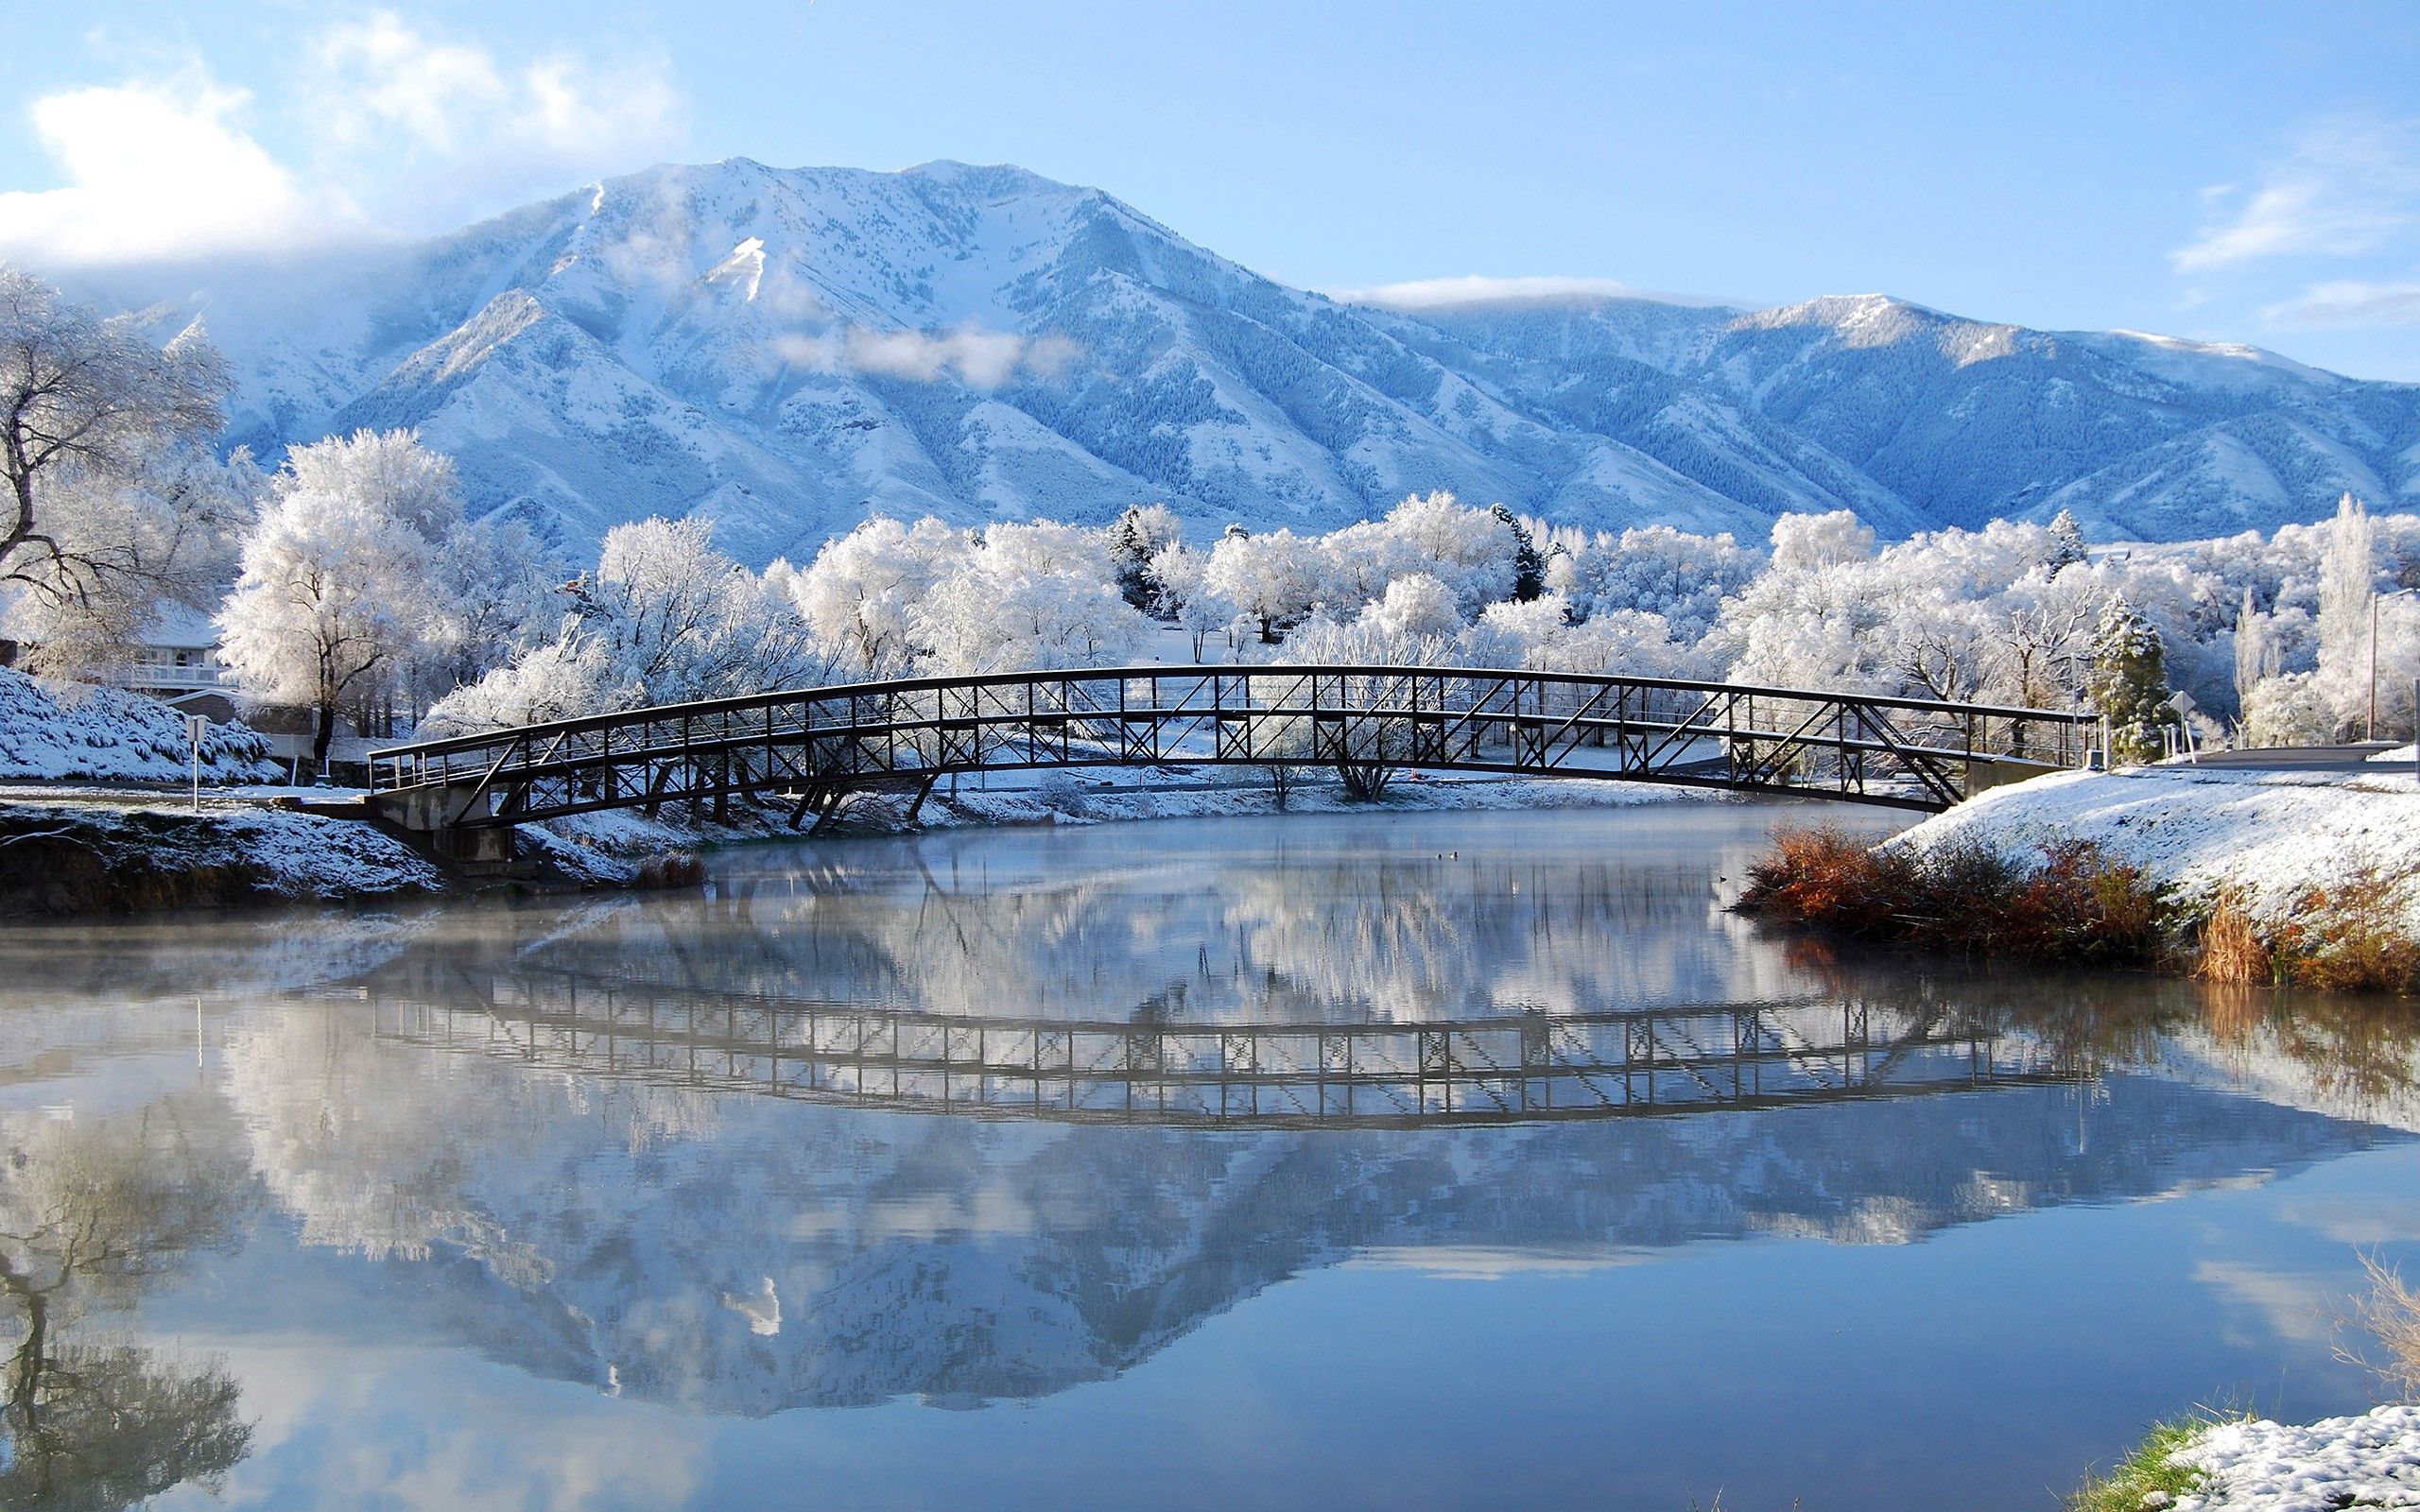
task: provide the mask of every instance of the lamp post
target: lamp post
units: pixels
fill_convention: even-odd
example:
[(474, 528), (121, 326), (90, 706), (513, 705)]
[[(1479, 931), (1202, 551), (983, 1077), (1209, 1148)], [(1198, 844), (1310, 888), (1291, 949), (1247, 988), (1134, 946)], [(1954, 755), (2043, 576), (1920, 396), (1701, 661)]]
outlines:
[(2366, 738), (2374, 742), (2377, 737), (2377, 671), (2379, 630), (2379, 608), (2383, 600), (2420, 593), (2420, 588), (2404, 588), (2385, 594), (2372, 593), (2372, 622), (2369, 652), (2368, 708), (2366, 726)]

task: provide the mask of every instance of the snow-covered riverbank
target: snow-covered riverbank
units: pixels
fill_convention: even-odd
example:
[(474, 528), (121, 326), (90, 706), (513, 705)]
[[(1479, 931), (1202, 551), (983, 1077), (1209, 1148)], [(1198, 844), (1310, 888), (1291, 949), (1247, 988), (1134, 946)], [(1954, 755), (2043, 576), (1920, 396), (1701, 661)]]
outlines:
[(164, 795), (113, 797), (62, 797), (0, 801), (0, 919), (78, 917), (182, 907), (350, 901), (419, 895), (441, 891), (446, 880), (437, 867), (370, 824), (215, 799), (199, 816)]
[[(0, 781), (180, 782), (190, 776), (192, 756), (182, 713), (159, 700), (112, 688), (38, 679), (0, 666)], [(200, 776), (208, 783), (270, 780), (279, 772), (265, 737), (240, 724), (211, 726), (200, 751)]]
[(2420, 1508), (2420, 1405), (2389, 1405), (2362, 1414), (2297, 1426), (2261, 1419), (2215, 1424), (2168, 1457), (2169, 1463), (2201, 1471), (2202, 1479), (2196, 1488), (2162, 1504), (2176, 1512), (2336, 1512), (2344, 1508)]
[[(0, 786), (0, 919), (287, 902), (347, 902), (440, 892), (459, 883), (406, 845), (366, 822), (298, 812), (279, 802), (299, 797), (335, 802), (359, 796), (350, 790), (245, 785), (205, 789), (202, 814), (191, 815), (181, 794), (94, 784)], [(1720, 797), (1699, 790), (1624, 782), (1404, 777), (1375, 805), (1353, 803), (1331, 777), (1298, 779), (1282, 800), (1265, 781), (1157, 768), (1105, 776), (1057, 771), (1002, 774), (931, 795), (909, 825), (904, 795), (861, 798), (843, 816), (844, 833), (998, 824), (1084, 824), (1160, 818), (1369, 810), (1402, 813), (1608, 807)], [(634, 810), (608, 811), (523, 827), (518, 835), (527, 871), (554, 885), (617, 887), (645, 884), (650, 862), (709, 847), (797, 838), (779, 804), (735, 804), (726, 822), (693, 817), (677, 802), (654, 817)]]
[(2199, 910), (2229, 892), (2257, 919), (2281, 920), (2308, 897), (2369, 876), (2383, 884), (2410, 924), (2420, 929), (2420, 791), (2408, 773), (2267, 771), (2162, 765), (2103, 773), (2066, 772), (1985, 793), (1911, 829), (1896, 842), (1922, 852), (1979, 843), (2027, 864), (2040, 861), (2046, 844), (2090, 842), (2114, 859), (2140, 868), (2151, 884), (2177, 905)]

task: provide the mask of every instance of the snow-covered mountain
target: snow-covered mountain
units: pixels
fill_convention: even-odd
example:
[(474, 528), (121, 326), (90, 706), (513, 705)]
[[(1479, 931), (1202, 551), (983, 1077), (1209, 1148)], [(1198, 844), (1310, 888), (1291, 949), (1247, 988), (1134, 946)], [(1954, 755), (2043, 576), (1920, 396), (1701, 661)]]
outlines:
[(2347, 489), (2384, 507), (2420, 504), (2420, 387), (2350, 381), (2254, 351), (2121, 334), (2052, 334), (1968, 321), (1874, 295), (1752, 313), (1623, 298), (1506, 302), (1409, 312), (1350, 305), (1275, 284), (1198, 247), (1109, 196), (1010, 168), (935, 163), (893, 174), (730, 162), (619, 177), (426, 243), (342, 261), (112, 275), (78, 290), (120, 305), (159, 301), (164, 322), (199, 314), (240, 374), (233, 437), (263, 454), (354, 426), (410, 424), (458, 458), (477, 507), (521, 514), (577, 549), (620, 520), (701, 509), (719, 519), (723, 545), (751, 559), (800, 553), (872, 513), (1103, 521), (1132, 501), (1167, 500), (1205, 536), (1225, 523), (1329, 528), (1433, 488), (1588, 525), (1664, 523), (1758, 536), (1777, 513), (1852, 507), (1887, 535), (2069, 507), (2099, 535), (2169, 539), (2317, 518)]

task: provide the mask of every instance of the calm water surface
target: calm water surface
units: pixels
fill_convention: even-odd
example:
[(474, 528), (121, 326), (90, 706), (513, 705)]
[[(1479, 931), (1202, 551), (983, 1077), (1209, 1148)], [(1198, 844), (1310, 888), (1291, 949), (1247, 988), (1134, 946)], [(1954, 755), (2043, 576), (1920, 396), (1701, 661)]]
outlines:
[(1719, 901), (1785, 808), (1686, 803), (1624, 811), (1236, 819), (827, 842), (729, 853), (705, 895), (0, 933), (0, 1329), (9, 1401), (0, 1505), (322, 1507), (1604, 1507), (2042, 1508), (2157, 1416), (2220, 1399), (2302, 1417), (2366, 1406), (2365, 1379), (2332, 1358), (2329, 1315), (2357, 1286), (2361, 1248), (2420, 1258), (2420, 1108), (2412, 1021), (2391, 1008), (2212, 996), (2183, 983), (1836, 961), (1745, 927)]

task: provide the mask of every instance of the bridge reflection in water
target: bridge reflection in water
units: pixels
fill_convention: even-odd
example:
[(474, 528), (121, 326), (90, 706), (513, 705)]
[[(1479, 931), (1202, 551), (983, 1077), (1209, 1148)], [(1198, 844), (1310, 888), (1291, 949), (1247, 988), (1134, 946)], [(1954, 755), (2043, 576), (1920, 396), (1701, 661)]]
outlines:
[(567, 974), (518, 974), (496, 981), (483, 1005), (377, 995), (373, 1019), (379, 1038), (477, 1053), (548, 1070), (821, 1103), (1039, 1120), (1202, 1127), (1406, 1126), (1607, 1118), (1881, 1098), (2068, 1080), (2076, 1074), (2045, 1048), (1943, 1009), (1911, 1015), (1850, 1000), (1654, 1007), (1599, 1013), (1528, 1012), (1414, 1022), (1187, 1023), (967, 1015), (679, 989)]

